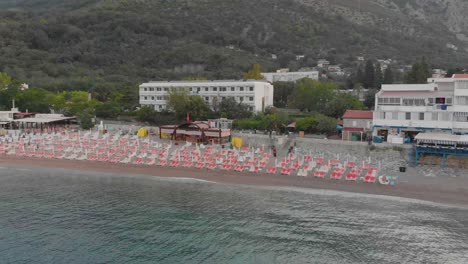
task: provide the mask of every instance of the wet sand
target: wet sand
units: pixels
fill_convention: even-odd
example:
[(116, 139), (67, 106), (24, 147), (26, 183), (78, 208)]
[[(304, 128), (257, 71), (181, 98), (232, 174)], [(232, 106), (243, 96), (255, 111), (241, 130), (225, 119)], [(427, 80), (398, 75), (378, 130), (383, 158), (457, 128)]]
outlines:
[(401, 179), (395, 187), (359, 182), (350, 182), (343, 180), (318, 179), (312, 176), (304, 177), (277, 175), (258, 173), (226, 171), (189, 168), (179, 168), (126, 164), (118, 164), (86, 161), (64, 160), (54, 160), (6, 156), (0, 156), (0, 167), (25, 167), (58, 168), (81, 171), (103, 172), (117, 174), (138, 174), (152, 176), (186, 178), (192, 178), (227, 184), (231, 184), (276, 187), (293, 187), (343, 191), (349, 192), (400, 197), (424, 200), (439, 203), (468, 207), (468, 178), (451, 178), (410, 176)]

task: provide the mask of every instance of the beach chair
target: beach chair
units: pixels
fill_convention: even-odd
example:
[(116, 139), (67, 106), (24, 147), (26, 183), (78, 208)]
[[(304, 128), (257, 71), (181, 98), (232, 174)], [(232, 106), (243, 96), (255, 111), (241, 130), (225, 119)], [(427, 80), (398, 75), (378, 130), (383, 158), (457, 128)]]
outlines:
[(211, 163), (207, 165), (207, 169), (213, 170), (217, 168), (218, 165), (215, 163)]
[(375, 183), (376, 181), (376, 177), (372, 175), (366, 175), (364, 178), (364, 182), (369, 183)]
[(113, 157), (110, 161), (110, 162), (115, 163), (119, 163), (121, 159), (119, 158), (121, 157)]
[(243, 172), (244, 168), (244, 166), (242, 165), (238, 165), (233, 169), (237, 172)]
[(351, 181), (356, 181), (357, 179), (357, 174), (356, 174), (352, 172), (348, 173), (346, 176), (346, 180)]
[(308, 174), (307, 170), (305, 169), (299, 169), (297, 173), (297, 176), (306, 177)]
[(193, 162), (189, 161), (185, 161), (187, 162), (184, 162), (183, 167), (189, 168), (193, 166)]
[(288, 175), (288, 177), (291, 173), (292, 169), (288, 168), (283, 168), (281, 171), (281, 175)]
[(156, 161), (156, 159), (154, 158), (148, 158), (146, 162), (144, 163), (147, 165), (154, 165)]
[(167, 166), (167, 160), (161, 160), (158, 162), (158, 166)]
[(221, 169), (224, 170), (230, 170), (231, 169), (231, 165), (227, 164), (223, 164), (225, 165), (222, 165)]
[(267, 169), (267, 173), (270, 174), (276, 174), (277, 170), (277, 167), (270, 167), (268, 168)]
[(179, 161), (175, 160), (173, 160), (172, 162), (171, 160), (170, 166), (173, 167), (178, 167), (179, 165)]
[(198, 162), (195, 167), (195, 168), (199, 169), (203, 169), (205, 167), (205, 163), (199, 162)]

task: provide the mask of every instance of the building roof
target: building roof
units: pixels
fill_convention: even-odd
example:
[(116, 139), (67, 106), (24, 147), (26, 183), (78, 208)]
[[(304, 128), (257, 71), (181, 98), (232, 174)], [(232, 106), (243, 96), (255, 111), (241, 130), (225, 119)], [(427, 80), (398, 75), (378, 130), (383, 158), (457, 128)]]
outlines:
[(420, 133), (416, 135), (415, 140), (417, 140), (417, 142), (424, 143), (443, 144), (447, 144), (451, 145), (456, 144), (468, 144), (468, 135), (455, 135), (447, 133), (437, 132), (439, 133), (433, 132), (435, 133)]
[(409, 91), (416, 92), (420, 92), (424, 91), (425, 92), (430, 91), (428, 92), (435, 91), (436, 89), (437, 84), (436, 86), (434, 83), (430, 83), (426, 84), (398, 84), (382, 85), (382, 91), (396, 91), (400, 92), (403, 91), (407, 92)]
[(347, 110), (343, 116), (342, 118), (345, 119), (373, 119), (373, 112), (371, 111), (353, 110)]
[(354, 127), (345, 127), (344, 126), (343, 131), (356, 132), (363, 132), (364, 130), (364, 128)]
[(75, 117), (63, 117), (45, 118), (37, 117), (34, 117), (30, 118), (25, 118), (13, 120), (16, 122), (25, 123), (50, 123), (76, 119)]
[(468, 74), (453, 74), (452, 78), (468, 78)]
[(264, 80), (259, 80), (248, 79), (244, 80), (192, 80), (164, 81), (150, 81), (146, 83), (141, 84), (143, 85), (158, 84), (179, 84), (177, 85), (184, 84), (210, 84), (215, 85), (221, 83), (225, 84), (232, 83), (259, 83), (257, 82), (264, 83), (269, 83)]

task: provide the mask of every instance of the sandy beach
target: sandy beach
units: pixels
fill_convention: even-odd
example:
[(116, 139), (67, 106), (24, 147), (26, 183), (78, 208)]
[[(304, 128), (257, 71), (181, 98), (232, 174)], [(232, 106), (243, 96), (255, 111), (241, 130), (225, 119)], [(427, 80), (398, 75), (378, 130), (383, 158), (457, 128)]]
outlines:
[(119, 174), (138, 174), (150, 176), (192, 178), (227, 184), (275, 187), (290, 187), (307, 188), (342, 191), (357, 193), (392, 196), (416, 199), (445, 204), (468, 207), (468, 179), (464, 178), (420, 177), (406, 177), (394, 187), (358, 182), (348, 182), (344, 180), (335, 181), (328, 179), (318, 179), (314, 177), (306, 177), (271, 175), (263, 173), (252, 173), (246, 172), (240, 173), (215, 170), (199, 170), (195, 169), (123, 164), (117, 164), (86, 161), (26, 158), (11, 156), (0, 156), (0, 167), (25, 167), (58, 168), (72, 170), (100, 172)]

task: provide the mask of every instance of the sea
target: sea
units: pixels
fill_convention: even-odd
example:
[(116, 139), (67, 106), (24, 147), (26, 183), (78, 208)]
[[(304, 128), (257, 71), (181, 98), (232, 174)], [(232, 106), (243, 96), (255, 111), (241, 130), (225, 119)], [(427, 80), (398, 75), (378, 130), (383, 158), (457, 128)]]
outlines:
[(0, 172), (0, 263), (230, 263), (464, 263), (468, 263), (468, 209), (408, 199), (330, 191), (281, 188), (267, 188), (220, 184), (190, 179), (172, 179), (133, 175), (117, 175), (53, 169), (19, 168), (1, 167)]

